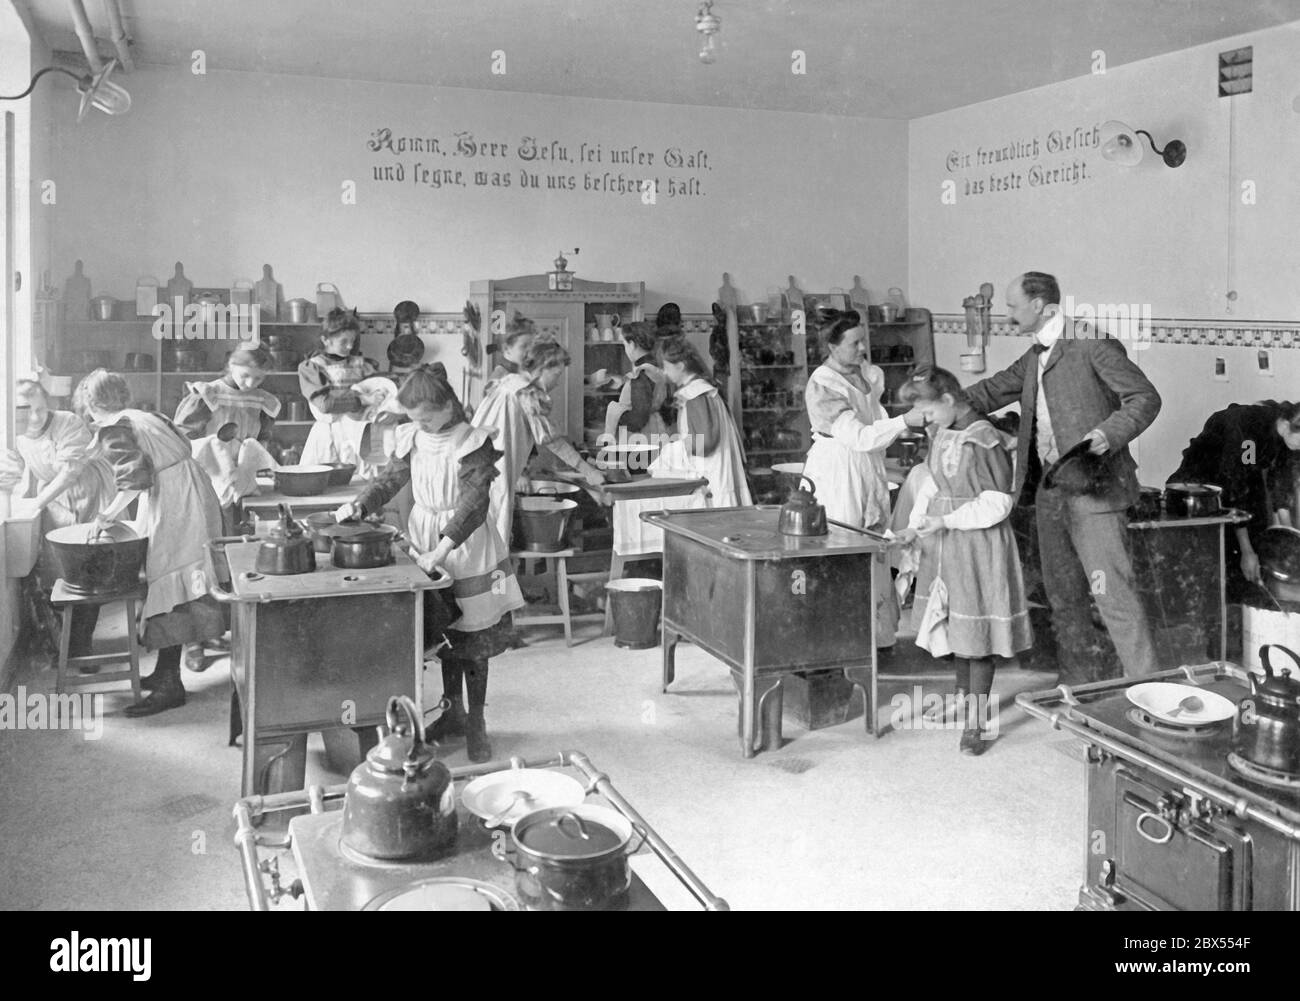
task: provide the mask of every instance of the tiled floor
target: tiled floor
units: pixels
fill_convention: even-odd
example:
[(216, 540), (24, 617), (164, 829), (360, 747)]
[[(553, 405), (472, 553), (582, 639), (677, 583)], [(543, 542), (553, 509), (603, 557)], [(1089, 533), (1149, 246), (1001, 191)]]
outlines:
[[(860, 720), (809, 733), (786, 719), (784, 747), (745, 761), (736, 744), (735, 695), (724, 667), (690, 645), (679, 646), (677, 681), (670, 695), (659, 690), (660, 650), (620, 651), (605, 637), (566, 650), (557, 628), (530, 629), (530, 646), (494, 660), (487, 718), (497, 755), (547, 755), (563, 747), (584, 750), (709, 885), (735, 908), (1064, 909), (1073, 906), (1081, 873), (1084, 826), (1083, 770), (1064, 738), (1020, 713), (1012, 704), (1016, 691), (1048, 686), (1049, 676), (1007, 669), (994, 682), (1003, 703), (1000, 739), (978, 760), (958, 754), (955, 731), (910, 730), (869, 738)], [(101, 739), (64, 731), (0, 731), (0, 908), (246, 908), (229, 807), (239, 795), (239, 749), (227, 747), (228, 666), (223, 660), (201, 675), (184, 672), (188, 705), (145, 720), (125, 719), (126, 693), (106, 695)], [(334, 782), (345, 777), (326, 772), (322, 744), (312, 736), (308, 780)], [(48, 671), (16, 679), (31, 690), (53, 687)], [(886, 691), (880, 717), (888, 719), (891, 695), (912, 688), (904, 684)], [(898, 659), (933, 668), (913, 647)], [(450, 766), (466, 763), (462, 744), (446, 755)], [(436, 670), (427, 677), (431, 694), (441, 689)]]

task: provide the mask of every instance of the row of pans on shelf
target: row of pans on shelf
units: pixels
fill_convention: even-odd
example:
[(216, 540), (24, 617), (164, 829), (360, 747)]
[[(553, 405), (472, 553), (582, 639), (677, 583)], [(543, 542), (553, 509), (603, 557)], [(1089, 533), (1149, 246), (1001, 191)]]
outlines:
[[(120, 367), (116, 363), (118, 356), (114, 352), (102, 350), (87, 350), (73, 353), (69, 359), (78, 370), (91, 371), (100, 368), (131, 372), (154, 372), (156, 367), (154, 354), (144, 352), (127, 352)], [(206, 349), (187, 347), (163, 352), (162, 367), (164, 371), (177, 372), (197, 372), (214, 370), (224, 364), (226, 352), (219, 360), (212, 358)], [(301, 359), (299, 352), (286, 350), (271, 350), (272, 369), (280, 371), (295, 371)]]

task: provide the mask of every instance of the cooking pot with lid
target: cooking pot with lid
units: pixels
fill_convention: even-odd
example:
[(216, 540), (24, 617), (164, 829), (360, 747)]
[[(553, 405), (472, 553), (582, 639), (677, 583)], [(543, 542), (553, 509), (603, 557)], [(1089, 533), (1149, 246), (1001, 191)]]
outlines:
[[(607, 807), (586, 804), (570, 807), (551, 807), (520, 816), (511, 829), (512, 852), (494, 844), (493, 852), (516, 870), (516, 890), (526, 909), (535, 911), (616, 910), (625, 907), (632, 877), (628, 857), (640, 848), (647, 835), (620, 814)], [(641, 838), (633, 848), (632, 842), (635, 835)]]
[(1266, 644), (1260, 647), (1259, 655), (1263, 670), (1263, 679), (1252, 673), (1250, 679), (1252, 694), (1239, 703), (1233, 742), (1234, 751), (1245, 760), (1262, 768), (1294, 777), (1300, 777), (1300, 682), (1290, 668), (1274, 669), (1270, 661), (1270, 650), (1282, 651), (1300, 668), (1300, 656), (1288, 648), (1277, 644)]
[[(453, 849), (458, 832), (454, 784), (449, 770), (436, 756), (434, 749), (424, 742), (419, 712), (409, 696), (390, 696), (386, 712), (390, 734), (369, 751), (365, 760), (353, 770), (347, 786), (340, 844), (365, 857), (384, 860), (429, 860)], [(444, 710), (451, 704), (444, 699), (438, 706)]]
[(295, 324), (305, 324), (311, 322), (310, 315), (313, 305), (310, 301), (304, 298), (296, 298), (287, 301), (285, 305), (288, 313), (288, 322)]
[(1222, 511), (1221, 500), (1222, 491), (1220, 487), (1210, 484), (1188, 483), (1166, 483), (1164, 494), (1166, 513), (1172, 517), (1198, 518), (1216, 515)]
[(331, 560), (334, 567), (342, 569), (373, 569), (394, 563), (393, 544), (401, 534), (391, 526), (379, 524), (366, 526), (354, 532), (332, 536)]

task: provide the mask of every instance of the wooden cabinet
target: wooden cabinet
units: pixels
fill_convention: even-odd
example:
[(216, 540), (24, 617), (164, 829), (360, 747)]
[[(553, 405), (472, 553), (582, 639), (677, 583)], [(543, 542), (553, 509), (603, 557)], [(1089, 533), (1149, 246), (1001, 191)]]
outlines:
[(920, 368), (931, 367), (935, 364), (933, 325), (930, 310), (922, 308), (908, 308), (904, 320), (884, 322), (879, 307), (871, 306), (868, 310), (868, 329), (871, 363), (881, 368), (885, 375), (885, 391), (881, 400), (891, 416), (906, 410), (908, 406), (897, 402), (898, 389)]
[(796, 334), (790, 322), (750, 322), (739, 320), (735, 324), (737, 352), (731, 367), (737, 375), (735, 412), (751, 476), (765, 476), (773, 464), (801, 461), (810, 446), (810, 431), (804, 397), (808, 373), (806, 335)]
[[(580, 445), (595, 446), (597, 437), (603, 430), (606, 404), (617, 395), (589, 388), (588, 377), (600, 368), (616, 374), (628, 370), (620, 336), (615, 329), (612, 340), (593, 340), (589, 331), (599, 331), (597, 316), (617, 316), (621, 325), (643, 319), (644, 282), (609, 283), (574, 279), (573, 291), (550, 291), (546, 274), (471, 283), (470, 300), (480, 311), (482, 327), (480, 333), (482, 345), (503, 345), (508, 324), (517, 313), (533, 321), (538, 337), (557, 341), (568, 352), (571, 362), (564, 379), (552, 393), (552, 419), (563, 436)], [(473, 380), (468, 396), (475, 407), (481, 402), (484, 382), (497, 362), (496, 357), (485, 353), (478, 377)]]

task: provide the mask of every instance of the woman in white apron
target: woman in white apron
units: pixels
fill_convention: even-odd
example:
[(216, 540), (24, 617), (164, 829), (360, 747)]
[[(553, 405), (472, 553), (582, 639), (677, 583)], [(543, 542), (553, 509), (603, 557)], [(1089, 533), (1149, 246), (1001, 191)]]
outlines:
[(733, 421), (717, 390), (708, 379), (704, 362), (694, 347), (683, 337), (675, 337), (664, 343), (662, 351), (664, 373), (676, 388), (675, 399), (678, 404), (677, 439), (666, 445), (650, 469), (652, 475), (702, 477), (707, 479), (711, 507), (749, 506), (752, 502), (745, 476), (743, 449)]
[(515, 493), (534, 448), (548, 450), (560, 462), (582, 474), (589, 484), (598, 486), (604, 483), (604, 475), (580, 456), (572, 444), (562, 437), (550, 420), (550, 392), (559, 383), (570, 360), (568, 353), (553, 340), (535, 343), (524, 361), (524, 371), (503, 376), (484, 399), (473, 416), (473, 426), (494, 431), (494, 444), (502, 453), (496, 464), (500, 474), (492, 483), (492, 507), (499, 534), (509, 545), (511, 538)]
[(358, 348), (360, 326), (356, 311), (333, 309), (322, 323), (321, 348), (303, 361), (298, 370), (301, 393), (307, 400), (315, 421), (304, 446), (301, 462), (305, 465), (340, 463), (357, 464), (357, 473), (366, 477), (375, 471), (366, 460), (364, 437), (371, 424), (365, 419), (368, 404), (356, 390), (357, 384), (379, 372), (378, 364), (360, 355)]
[(119, 520), (133, 499), (138, 498), (138, 514), (131, 527), (149, 539), (145, 570), (148, 588), (142, 614), (144, 647), (159, 651), (155, 671), (141, 683), (151, 692), (144, 700), (124, 710), (127, 716), (147, 716), (185, 703), (179, 670), (182, 646), (220, 637), (226, 629), (222, 609), (209, 594), (207, 541), (221, 534), (221, 509), (208, 477), (192, 457), (190, 442), (162, 415), (129, 408), (130, 390), (122, 376), (100, 369), (83, 380), (85, 406), (98, 428), (97, 438), (114, 472), (118, 493), (97, 518), (99, 524)]
[[(803, 472), (814, 483), (818, 500), (825, 505), (828, 518), (855, 527), (884, 531), (890, 520), (889, 488), (884, 463), (884, 451), (907, 427), (922, 427), (925, 418), (914, 411), (890, 419), (880, 401), (884, 386), (883, 370), (867, 364), (867, 332), (857, 311), (823, 310), (819, 317), (820, 335), (828, 352), (827, 360), (811, 373), (804, 392), (813, 436)], [(884, 649), (895, 644), (900, 609), (892, 586), (887, 555), (881, 552), (872, 562), (876, 597), (876, 646)]]
[[(490, 515), (492, 482), (497, 476), (498, 451), (492, 445), (492, 431), (468, 424), (460, 403), (444, 376), (425, 368), (412, 373), (399, 389), (397, 401), (412, 423), (400, 425), (395, 456), (374, 484), (335, 513), (341, 521), (377, 512), (408, 483), (414, 500), (407, 529), (418, 565), (429, 574), (440, 569), (453, 579), (452, 587), (430, 592), (426, 605), (426, 637), (439, 645), (445, 696), (451, 701), (451, 708), (429, 728), (429, 739), (440, 741), (452, 736), (466, 736), (469, 760), (482, 763), (492, 756), (484, 719), (489, 660), (509, 647), (512, 631), (509, 613), (525, 604), (509, 559), (509, 550)], [(468, 714), (462, 696), (462, 680), (467, 694)]]
[(606, 440), (610, 443), (663, 443), (667, 430), (661, 411), (668, 399), (670, 387), (666, 375), (656, 363), (655, 353), (658, 343), (658, 334), (648, 322), (638, 322), (621, 327), (625, 353), (632, 367), (622, 387), (619, 398), (607, 407), (605, 429)]
[[(91, 522), (116, 493), (112, 469), (94, 447), (91, 431), (83, 420), (71, 412), (52, 410), (38, 374), (17, 380), (16, 392), (19, 421), (14, 445), (23, 465), (13, 496), (30, 499), (31, 507), (41, 514), (41, 535), (68, 525)], [(99, 614), (99, 606), (83, 606), (73, 610), (70, 656), (87, 654)], [(48, 593), (58, 575), (48, 547), (42, 547), (32, 584), (42, 605), (41, 620), (52, 622), (52, 610), (48, 610)], [(25, 428), (21, 418), (26, 411)]]

